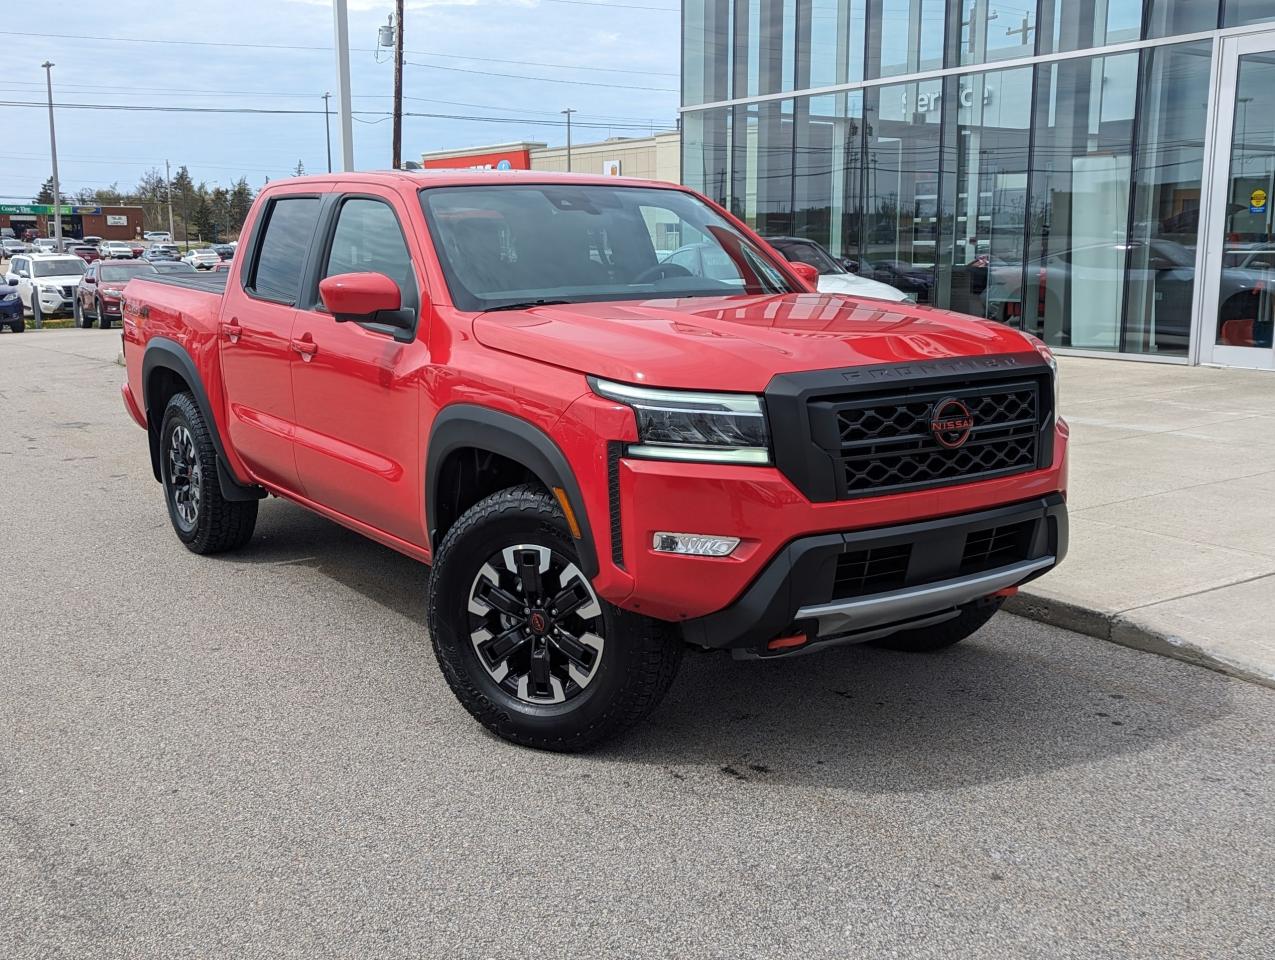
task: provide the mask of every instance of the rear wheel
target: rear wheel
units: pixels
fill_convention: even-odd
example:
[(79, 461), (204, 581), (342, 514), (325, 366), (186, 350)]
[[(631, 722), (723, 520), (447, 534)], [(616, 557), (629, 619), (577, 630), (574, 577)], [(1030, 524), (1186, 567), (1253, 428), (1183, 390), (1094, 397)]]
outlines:
[(977, 632), (998, 612), (1004, 602), (1001, 598), (976, 601), (961, 608), (956, 617), (930, 627), (902, 631), (873, 642), (875, 646), (893, 650), (909, 652), (933, 652), (955, 645)]
[(557, 751), (580, 751), (619, 733), (647, 715), (665, 695), (680, 663), (683, 645), (668, 624), (622, 610), (599, 598), (581, 569), (577, 551), (557, 502), (544, 489), (526, 484), (493, 494), (467, 511), (447, 533), (434, 559), (427, 623), (438, 662), (456, 697), (475, 718), (501, 737), (522, 745)]
[(78, 296), (77, 296), (73, 304), (73, 320), (75, 328), (87, 328), (92, 326), (91, 321), (88, 320), (83, 310), (82, 304)]
[(235, 549), (247, 543), (252, 535), (258, 510), (257, 500), (229, 501), (222, 496), (217, 471), (217, 457), (209, 428), (190, 393), (178, 393), (171, 398), (165, 411), (160, 434), (160, 457), (161, 475), (171, 522), (178, 537), (193, 553), (210, 554)]

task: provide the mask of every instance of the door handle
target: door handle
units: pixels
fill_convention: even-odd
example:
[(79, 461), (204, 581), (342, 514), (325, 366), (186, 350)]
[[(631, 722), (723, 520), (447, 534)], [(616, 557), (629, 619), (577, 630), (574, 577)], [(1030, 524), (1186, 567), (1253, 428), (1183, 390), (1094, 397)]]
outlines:
[(311, 333), (306, 333), (299, 339), (295, 338), (290, 341), (291, 348), (300, 355), (303, 361), (309, 362), (318, 351), (318, 345), (314, 342)]
[(222, 333), (230, 343), (237, 343), (241, 335), (242, 331), (237, 318), (233, 318), (228, 322), (223, 322), (220, 326)]

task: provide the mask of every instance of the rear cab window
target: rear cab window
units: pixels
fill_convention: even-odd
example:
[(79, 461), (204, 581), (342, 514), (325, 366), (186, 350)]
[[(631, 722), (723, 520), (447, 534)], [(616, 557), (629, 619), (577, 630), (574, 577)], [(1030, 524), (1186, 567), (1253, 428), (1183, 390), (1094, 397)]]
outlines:
[(318, 196), (286, 196), (270, 201), (264, 213), (261, 237), (246, 289), (252, 297), (295, 306), (300, 294), (302, 280), (307, 264), (307, 257), (318, 222), (321, 202)]

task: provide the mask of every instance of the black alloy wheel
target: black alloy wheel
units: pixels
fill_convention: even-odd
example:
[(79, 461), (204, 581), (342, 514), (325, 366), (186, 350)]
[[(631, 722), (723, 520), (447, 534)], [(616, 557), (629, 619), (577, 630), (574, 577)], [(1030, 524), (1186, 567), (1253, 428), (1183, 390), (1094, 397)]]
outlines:
[(166, 455), (166, 478), (175, 516), (181, 529), (189, 531), (196, 529), (203, 492), (203, 472), (196, 453), (194, 440), (187, 426), (179, 423), (171, 430)]
[(579, 568), (563, 555), (541, 544), (515, 544), (489, 556), (473, 580), (468, 597), (470, 640), (482, 668), (510, 695), (527, 704), (560, 704), (581, 694), (595, 676), (604, 653), (606, 629), (599, 600)]

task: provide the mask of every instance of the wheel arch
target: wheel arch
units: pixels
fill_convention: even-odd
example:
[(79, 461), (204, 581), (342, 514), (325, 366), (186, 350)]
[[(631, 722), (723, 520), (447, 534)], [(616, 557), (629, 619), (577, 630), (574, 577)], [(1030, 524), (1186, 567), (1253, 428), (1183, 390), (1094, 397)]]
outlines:
[(259, 499), (265, 496), (265, 491), (259, 487), (242, 485), (229, 469), (225, 448), (205, 390), (193, 360), (179, 343), (163, 337), (154, 337), (148, 342), (143, 355), (142, 366), (143, 405), (146, 417), (149, 448), (153, 473), (157, 481), (161, 481), (160, 462), (160, 433), (164, 409), (175, 392), (190, 392), (207, 425), (217, 456), (219, 485), (224, 498), (233, 501)]
[[(518, 416), (471, 404), (457, 403), (442, 409), (431, 428), (426, 457), (425, 510), (430, 545), (435, 551), (449, 528), (471, 504), (494, 491), (524, 480), (535, 480), (556, 496), (556, 490), (562, 490), (582, 534), (575, 540), (584, 574), (591, 579), (598, 571), (597, 553), (584, 502), (576, 477), (560, 448), (543, 430)], [(467, 496), (448, 504), (444, 499), (449, 479), (454, 482), (461, 477), (460, 466), (473, 452), (499, 458), (488, 480), (499, 484), (490, 489), (483, 483), (468, 485)]]

